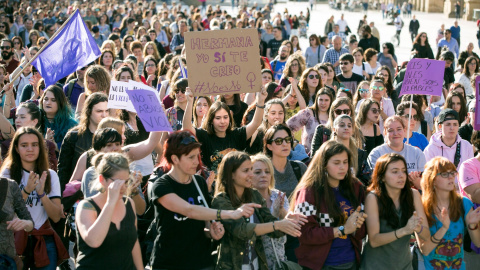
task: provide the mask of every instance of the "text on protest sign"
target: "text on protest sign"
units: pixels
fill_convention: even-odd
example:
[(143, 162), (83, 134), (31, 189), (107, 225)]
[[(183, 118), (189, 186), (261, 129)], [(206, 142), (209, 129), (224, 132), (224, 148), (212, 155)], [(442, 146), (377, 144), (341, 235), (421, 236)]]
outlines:
[(128, 90), (135, 90), (140, 89), (147, 90), (151, 91), (156, 92), (156, 89), (154, 88), (144, 84), (145, 83), (135, 81), (133, 80), (129, 80), (128, 85), (129, 83), (129, 87)]
[(475, 105), (475, 111), (474, 116), (475, 114), (474, 130), (480, 131), (480, 76), (477, 76), (475, 80), (476, 91), (475, 100), (476, 104)]
[(138, 89), (136, 90), (128, 90), (126, 91), (133, 105), (147, 132), (158, 131), (166, 131), (173, 132), (172, 128), (164, 112), (157, 95), (151, 91), (142, 89)]
[(428, 59), (414, 58), (408, 62), (400, 94), (399, 96), (410, 94), (430, 95), (441, 96), (444, 78), (445, 65), (445, 61), (432, 60)]
[(228, 94), (252, 92), (258, 92), (261, 88), (261, 83), (259, 45), (258, 33), (256, 29), (232, 29), (230, 30), (218, 30), (202, 32), (189, 32), (185, 33), (185, 41), (188, 69), (188, 74), (189, 86), (195, 96), (207, 95)]
[(111, 81), (107, 107), (113, 109), (125, 109), (132, 112), (135, 112), (135, 109), (126, 92), (127, 89), (129, 89), (130, 85), (129, 83), (120, 81)]

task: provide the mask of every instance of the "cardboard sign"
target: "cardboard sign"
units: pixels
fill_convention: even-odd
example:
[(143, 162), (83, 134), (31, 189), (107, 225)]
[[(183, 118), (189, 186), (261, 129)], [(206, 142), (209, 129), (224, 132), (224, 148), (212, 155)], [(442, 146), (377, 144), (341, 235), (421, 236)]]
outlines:
[(135, 112), (135, 109), (126, 92), (127, 88), (128, 90), (130, 86), (130, 84), (126, 82), (112, 80), (110, 86), (110, 88), (107, 107), (110, 109), (110, 108), (115, 109), (125, 109), (132, 112)]
[(476, 101), (475, 107), (475, 111), (474, 116), (475, 114), (475, 121), (474, 124), (473, 122), (474, 130), (480, 131), (480, 76), (477, 76), (475, 80), (476, 92), (475, 99), (476, 97), (475, 103)]
[(410, 94), (430, 95), (441, 96), (444, 78), (445, 65), (445, 61), (432, 60), (428, 59), (414, 58), (408, 62), (403, 82), (401, 91), (399, 96)]
[(172, 128), (165, 114), (161, 105), (157, 94), (149, 90), (141, 89), (134, 90), (126, 90), (127, 93), (133, 105), (147, 132), (158, 131), (166, 131), (173, 132)]
[(260, 91), (261, 87), (261, 77), (258, 33), (256, 29), (233, 29), (229, 30), (220, 30), (196, 32), (185, 32), (185, 41), (188, 69), (188, 74), (189, 86), (195, 96), (233, 94), (237, 93), (256, 92)]

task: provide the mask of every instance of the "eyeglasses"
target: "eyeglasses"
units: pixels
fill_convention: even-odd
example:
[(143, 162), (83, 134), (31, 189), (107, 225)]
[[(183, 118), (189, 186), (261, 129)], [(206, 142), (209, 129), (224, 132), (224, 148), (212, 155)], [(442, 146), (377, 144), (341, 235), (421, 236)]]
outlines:
[(297, 64), (291, 64), (291, 67), (296, 67), (300, 66), (296, 63)]
[(412, 115), (406, 114), (401, 117), (403, 117), (408, 120), (410, 118), (416, 121), (419, 121), (420, 120), (418, 115)]
[(340, 65), (347, 65), (351, 63), (347, 61), (345, 62), (340, 62)]
[(4, 25), (0, 25), (0, 28), (5, 28), (5, 26)]
[(449, 172), (444, 172), (436, 174), (439, 175), (443, 177), (444, 178), (448, 178), (449, 176), (454, 177), (455, 177), (459, 174), (458, 173), (457, 171), (453, 171)]
[(380, 91), (380, 92), (385, 90), (385, 87), (383, 86), (371, 86), (371, 89), (374, 90)]
[(374, 114), (376, 114), (380, 113), (380, 109), (373, 108), (369, 110)]
[(9, 46), (0, 46), (0, 49), (3, 50), (9, 50), (12, 48)]
[(277, 145), (282, 145), (284, 140), (287, 144), (290, 144), (292, 141), (292, 137), (288, 136), (284, 138), (277, 138), (270, 141), (270, 142), (274, 142)]
[(146, 67), (154, 67), (157, 65), (153, 64), (147, 64)]
[(350, 109), (337, 109), (333, 111), (336, 113), (334, 114), (338, 115), (347, 114), (345, 115), (350, 115), (351, 111)]
[(42, 45), (46, 44), (46, 41), (43, 41), (38, 43), (41, 45)]
[(133, 42), (133, 40), (125, 40), (125, 42)]
[(365, 89), (361, 88), (363, 89), (359, 89), (359, 93), (362, 94), (368, 93), (369, 91), (369, 89)]
[(174, 92), (177, 94), (181, 92), (184, 94), (185, 94), (186, 90), (187, 89), (176, 89)]
[(188, 145), (192, 143), (196, 143), (198, 142), (194, 136), (188, 136), (190, 137), (186, 137), (182, 139), (181, 144), (184, 145)]
[(321, 77), (318, 75), (308, 75), (309, 80), (310, 79), (315, 79), (313, 78), (318, 79)]

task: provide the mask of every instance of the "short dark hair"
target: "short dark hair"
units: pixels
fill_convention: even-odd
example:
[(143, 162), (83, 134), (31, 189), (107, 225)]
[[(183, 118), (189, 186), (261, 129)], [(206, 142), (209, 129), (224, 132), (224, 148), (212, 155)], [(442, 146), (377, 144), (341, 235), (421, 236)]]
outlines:
[(440, 57), (442, 60), (446, 61), (450, 60), (450, 61), (454, 62), (455, 58), (454, 54), (450, 51), (445, 51), (444, 53), (443, 51)]
[(279, 26), (274, 26), (273, 29), (278, 29), (276, 30), (282, 31), (282, 28)]
[(121, 143), (122, 141), (122, 137), (115, 128), (103, 128), (101, 129), (97, 129), (94, 134), (93, 137), (93, 141), (92, 146), (95, 151), (99, 151), (109, 143), (113, 143), (116, 142)]
[(353, 55), (348, 53), (349, 54), (344, 54), (340, 56), (339, 60), (342, 61), (344, 61), (342, 60), (348, 61), (352, 63), (354, 62), (354, 58)]
[(269, 148), (268, 150), (267, 144), (272, 144), (272, 140), (274, 136), (277, 131), (283, 130), (287, 132), (288, 136), (292, 137), (291, 146), (293, 150), (293, 141), (292, 132), (288, 126), (282, 123), (283, 124), (277, 124), (270, 127), (265, 133), (263, 143), (264, 147), (263, 149), (264, 154), (268, 156), (268, 157), (272, 157), (272, 152)]
[(361, 29), (362, 31), (367, 33), (371, 34), (371, 27), (369, 25), (365, 24), (361, 27)]

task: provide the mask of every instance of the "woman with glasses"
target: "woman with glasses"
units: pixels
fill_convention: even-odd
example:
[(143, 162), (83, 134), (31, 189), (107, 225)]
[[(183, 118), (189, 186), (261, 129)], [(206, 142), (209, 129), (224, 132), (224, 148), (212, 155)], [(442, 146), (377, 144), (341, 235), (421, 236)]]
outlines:
[(95, 187), (99, 192), (92, 197), (81, 201), (78, 205), (75, 218), (77, 226), (78, 254), (76, 261), (76, 269), (100, 269), (105, 265), (119, 269), (143, 269), (142, 257), (137, 236), (137, 226), (135, 204), (133, 200), (125, 196), (130, 179), (129, 161), (126, 156), (119, 153), (107, 153), (96, 155), (93, 160), (98, 177), (95, 183)]
[(418, 239), (420, 250), (423, 255), (425, 269), (435, 269), (435, 265), (455, 266), (456, 269), (466, 269), (466, 264), (471, 262), (465, 259), (464, 248), (471, 248), (464, 245), (467, 232), (470, 237), (472, 245), (480, 246), (480, 230), (478, 229), (480, 222), (480, 208), (475, 209), (473, 203), (469, 198), (461, 196), (457, 191), (455, 185), (455, 179), (458, 173), (454, 164), (445, 157), (435, 157), (425, 165), (425, 170), (422, 176), (422, 201), (429, 227), (430, 237), (423, 239)]
[(126, 55), (132, 54), (132, 52), (130, 50), (130, 44), (134, 41), (134, 37), (130, 35), (125, 35), (122, 42), (122, 47), (118, 49), (118, 59), (123, 60), (128, 56)]
[(157, 60), (151, 55), (147, 55), (144, 60), (145, 66), (145, 67), (143, 71), (143, 77), (146, 78), (146, 81), (148, 85), (156, 89), (157, 88), (158, 80), (157, 76), (158, 72), (157, 68), (158, 64)]
[[(385, 119), (391, 116), (395, 115), (394, 106), (391, 99), (385, 97), (386, 90), (385, 85), (383, 78), (379, 77), (375, 77), (370, 84), (371, 98), (377, 102), (380, 106), (380, 117), (378, 123), (381, 131), (383, 128), (383, 124)], [(362, 100), (357, 104), (361, 104), (366, 100)]]
[(297, 132), (298, 130), (303, 129), (302, 136), (302, 140), (301, 144), (304, 146), (307, 153), (310, 153), (314, 134), (316, 129), (318, 125), (322, 124), (323, 125), (327, 124), (329, 117), (329, 113), (333, 98), (331, 92), (325, 88), (322, 88), (316, 95), (315, 100), (313, 105), (305, 109), (301, 110), (295, 115), (290, 118), (287, 122), (288, 127), (292, 130), (293, 133)]
[(299, 240), (300, 244), (296, 251), (298, 255), (298, 263), (305, 269), (356, 269), (360, 261), (360, 256), (362, 241), (365, 235), (364, 220), (368, 216), (361, 211), (365, 196), (364, 186), (353, 176), (351, 168), (353, 161), (350, 149), (340, 143), (333, 141), (329, 141), (322, 146), (317, 154), (313, 157), (312, 164), (319, 164), (315, 166), (310, 166), (293, 193), (290, 207), (290, 211), (303, 214), (307, 217), (308, 222), (302, 228)]
[(420, 32), (422, 33), (418, 34), (413, 43), (412, 51), (411, 53), (413, 56), (413, 58), (423, 58), (434, 59), (434, 55), (431, 47), (428, 41), (427, 33), (425, 32)]
[(385, 93), (385, 98), (390, 98), (393, 104), (394, 110), (396, 110), (396, 108), (400, 102), (399, 94), (395, 89), (393, 86), (393, 78), (392, 74), (390, 70), (387, 66), (381, 66), (376, 72), (376, 77), (378, 77), (383, 78), (384, 82), (385, 90), (384, 95)]
[(387, 42), (382, 45), (383, 50), (381, 51), (383, 52), (378, 53), (378, 61), (382, 66), (386, 66), (390, 69), (390, 73), (392, 74), (396, 74), (396, 69), (398, 65), (397, 62), (397, 58), (395, 54), (394, 44)]
[[(312, 106), (315, 102), (314, 98), (317, 94), (319, 90), (323, 87), (322, 80), (319, 71), (313, 68), (307, 68), (302, 74), (299, 82), (298, 87), (305, 102), (307, 106)], [(331, 92), (332, 96), (336, 93)]]
[(269, 41), (274, 38), (273, 29), (272, 25), (270, 24), (268, 20), (264, 20), (262, 24), (262, 30), (263, 30), (261, 35), (261, 39), (267, 43), (267, 45)]
[(284, 68), (282, 76), (279, 82), (280, 85), (285, 88), (286, 87), (291, 83), (290, 81), (291, 79), (295, 79), (297, 84), (299, 79), (300, 81), (300, 77), (303, 73), (305, 69), (305, 62), (303, 58), (300, 54), (293, 54), (289, 56)]
[(42, 48), (47, 42), (47, 38), (45, 37), (40, 37), (37, 42), (36, 45), (37, 47)]
[(172, 88), (172, 92), (174, 96), (175, 105), (166, 110), (166, 115), (172, 127), (173, 131), (182, 130), (182, 123), (184, 116), (185, 111), (187, 104), (187, 99), (185, 93), (188, 86), (188, 79), (183, 78), (176, 81)]
[(358, 84), (357, 88), (353, 97), (352, 104), (355, 109), (356, 113), (357, 111), (357, 114), (360, 106), (360, 101), (366, 99), (370, 98), (371, 95), (369, 87), (369, 81), (363, 81)]
[(23, 50), (24, 46), (22, 38), (21, 38), (18, 36), (14, 36), (12, 39), (13, 46), (14, 52), (14, 58), (15, 60), (20, 61), (23, 56)]
[(417, 241), (430, 238), (420, 193), (416, 190), (412, 189), (409, 181), (407, 168), (411, 164), (401, 154), (389, 153), (379, 157), (374, 168), (371, 184), (367, 190), (368, 194), (365, 200), (365, 211), (367, 215), (366, 221), (368, 237), (364, 245), (362, 257), (361, 269), (371, 270), (378, 269), (412, 269), (412, 254), (410, 250), (410, 244), (413, 233)]
[(397, 115), (402, 117), (405, 126), (406, 126), (409, 133), (405, 132), (404, 143), (408, 140), (408, 144), (417, 147), (421, 150), (424, 151), (429, 142), (426, 137), (422, 134), (415, 131), (417, 124), (421, 119), (421, 112), (418, 106), (413, 102), (407, 101), (409, 102), (404, 102), (400, 103), (397, 107)]
[(322, 62), (326, 49), (321, 43), (320, 45), (320, 40), (318, 36), (314, 34), (311, 34), (309, 38), (309, 45), (310, 45), (306, 50), (304, 54), (305, 59), (307, 68), (310, 68)]
[(28, 39), (29, 43), (27, 45), (28, 48), (33, 47), (31, 46), (36, 46), (37, 42), (40, 37), (40, 35), (39, 31), (33, 29), (31, 30), (30, 30)]
[(360, 130), (363, 136), (364, 140), (364, 146), (363, 148), (366, 152), (368, 156), (375, 147), (382, 145), (384, 142), (384, 138), (380, 129), (377, 123), (378, 123), (380, 112), (380, 104), (376, 101), (372, 99), (367, 99), (361, 103), (356, 120), (356, 123)]
[(471, 56), (466, 59), (464, 64), (462, 73), (459, 79), (458, 78), (458, 83), (462, 84), (463, 85), (465, 89), (465, 93), (467, 96), (474, 95), (475, 93), (475, 89), (472, 85), (471, 80), (475, 78), (475, 74), (479, 72), (479, 58), (478, 58), (474, 56)]
[(395, 115), (386, 119), (383, 132), (385, 143), (373, 149), (370, 153), (367, 160), (368, 167), (367, 171), (372, 172), (376, 165), (378, 159), (385, 154), (395, 153), (404, 157), (408, 165), (408, 179), (417, 189), (421, 189), (420, 184), (420, 180), (421, 174), (424, 170), (424, 166), (426, 162), (425, 154), (418, 148), (404, 143), (406, 127), (402, 118)]
[[(189, 131), (173, 132), (165, 143), (164, 152), (164, 162), (168, 168), (168, 173), (155, 180), (152, 188), (157, 234), (150, 262), (152, 269), (191, 269), (214, 270), (213, 263), (211, 256), (211, 239), (219, 240), (225, 235), (225, 230), (221, 222), (234, 222), (233, 220), (251, 216), (258, 205), (250, 203), (237, 206), (228, 210), (209, 209), (206, 205), (210, 205), (208, 193), (206, 180), (196, 173), (201, 165), (200, 156), (201, 145)], [(213, 224), (210, 220), (216, 220)]]

